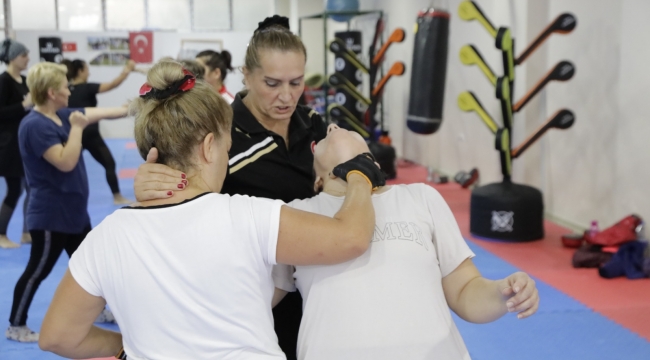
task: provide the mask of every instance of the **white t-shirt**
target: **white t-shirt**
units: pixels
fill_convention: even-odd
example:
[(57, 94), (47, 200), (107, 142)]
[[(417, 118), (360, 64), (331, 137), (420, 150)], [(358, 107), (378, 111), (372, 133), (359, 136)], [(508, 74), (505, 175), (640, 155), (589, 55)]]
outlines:
[(179, 204), (145, 208), (126, 208), (118, 210), (106, 218), (91, 232), (71, 258), (69, 267), (73, 277), (88, 293), (105, 299), (113, 312), (122, 333), (125, 350), (130, 359), (286, 359), (278, 345), (270, 306), (274, 288), (271, 272), (276, 259), (281, 201), (209, 193)]
[[(395, 185), (385, 192), (372, 196), (377, 219), (374, 236), (368, 251), (358, 258), (341, 264), (324, 266), (297, 266), (295, 272), (295, 284), (303, 296), (303, 313), (298, 342), (298, 358), (306, 360), (383, 360), (406, 359), (410, 360), (451, 359), (470, 359), (469, 354), (453, 320), (444, 296), (441, 280), (465, 260), (474, 256), (462, 236), (451, 211), (442, 197), (435, 189), (424, 184)], [(314, 198), (294, 201), (289, 206), (333, 217), (345, 199), (322, 193)], [(276, 265), (273, 272), (276, 287), (289, 291), (295, 291), (292, 274), (293, 268), (285, 265)]]

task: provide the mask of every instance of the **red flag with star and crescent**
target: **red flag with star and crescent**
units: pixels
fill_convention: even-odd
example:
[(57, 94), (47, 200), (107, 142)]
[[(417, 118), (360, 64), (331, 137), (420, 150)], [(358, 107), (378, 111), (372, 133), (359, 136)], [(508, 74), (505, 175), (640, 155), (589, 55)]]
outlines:
[(129, 38), (130, 58), (137, 63), (153, 63), (153, 32), (129, 32)]

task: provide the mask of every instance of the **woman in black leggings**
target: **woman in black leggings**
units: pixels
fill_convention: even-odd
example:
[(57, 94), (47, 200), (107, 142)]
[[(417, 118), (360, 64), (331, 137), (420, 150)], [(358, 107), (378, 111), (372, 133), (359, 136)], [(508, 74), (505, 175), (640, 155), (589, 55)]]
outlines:
[[(66, 60), (63, 62), (68, 68), (69, 87), (71, 94), (69, 101), (69, 107), (74, 108), (97, 107), (97, 101), (96, 94), (109, 91), (119, 86), (135, 68), (135, 62), (131, 60), (126, 64), (121, 74), (112, 81), (107, 83), (88, 83), (89, 71), (88, 65), (82, 60), (77, 59), (72, 61)], [(116, 170), (116, 163), (109, 149), (100, 134), (99, 129), (99, 124), (93, 124), (86, 127), (83, 133), (82, 142), (83, 148), (89, 151), (93, 158), (104, 167), (106, 174), (106, 178), (114, 198), (114, 204), (118, 205), (131, 203), (132, 201), (124, 197), (120, 192)]]
[[(7, 238), (8, 225), (21, 194), (23, 187), (27, 188), (25, 183), (23, 166), (18, 144), (18, 128), (21, 121), (33, 105), (26, 82), (26, 78), (20, 74), (27, 68), (29, 62), (28, 49), (21, 43), (8, 39), (2, 43), (0, 50), (0, 60), (7, 64), (7, 70), (0, 75), (0, 177), (4, 177), (7, 185), (7, 192), (0, 208), (0, 248), (15, 248), (20, 246)], [(20, 243), (31, 243), (31, 238), (26, 229), (24, 220), (23, 233)], [(24, 204), (25, 210), (27, 205), (27, 197)]]

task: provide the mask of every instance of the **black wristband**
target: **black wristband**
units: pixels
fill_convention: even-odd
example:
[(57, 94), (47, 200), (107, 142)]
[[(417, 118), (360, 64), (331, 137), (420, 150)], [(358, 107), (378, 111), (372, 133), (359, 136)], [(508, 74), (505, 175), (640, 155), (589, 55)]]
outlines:
[(370, 182), (374, 190), (380, 186), (384, 186), (386, 183), (386, 177), (382, 170), (377, 165), (374, 158), (371, 153), (365, 153), (355, 156), (354, 158), (336, 166), (332, 172), (336, 176), (347, 181), (348, 174), (352, 171), (358, 171), (365, 175)]

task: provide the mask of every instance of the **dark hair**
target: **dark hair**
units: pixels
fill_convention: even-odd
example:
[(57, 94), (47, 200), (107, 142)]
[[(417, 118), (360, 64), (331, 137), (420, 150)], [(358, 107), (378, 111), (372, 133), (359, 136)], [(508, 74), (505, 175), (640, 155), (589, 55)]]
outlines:
[(231, 64), (232, 60), (232, 55), (226, 50), (218, 52), (211, 50), (204, 50), (197, 54), (196, 58), (201, 58), (208, 67), (212, 71), (216, 69), (220, 69), (221, 75), (221, 82), (225, 81), (226, 77), (228, 71), (234, 70)]
[(276, 15), (272, 17), (267, 17), (264, 21), (259, 23), (259, 27), (255, 31), (249, 43), (245, 57), (245, 67), (250, 71), (261, 66), (259, 59), (259, 51), (262, 49), (267, 49), (285, 51), (293, 51), (300, 52), (304, 55), (306, 60), (307, 56), (306, 49), (301, 39), (290, 31), (288, 23), (290, 19)]
[(9, 64), (9, 57), (8, 59), (9, 48), (11, 44), (11, 40), (9, 39), (5, 39), (2, 44), (2, 49), (0, 52), (2, 54), (2, 58), (1, 56), (0, 61), (4, 62), (5, 64)]
[(72, 60), (72, 61), (68, 59), (65, 59), (60, 62), (67, 67), (67, 78), (68, 80), (72, 80), (78, 76), (79, 72), (83, 70), (85, 66), (85, 61), (78, 59)]

